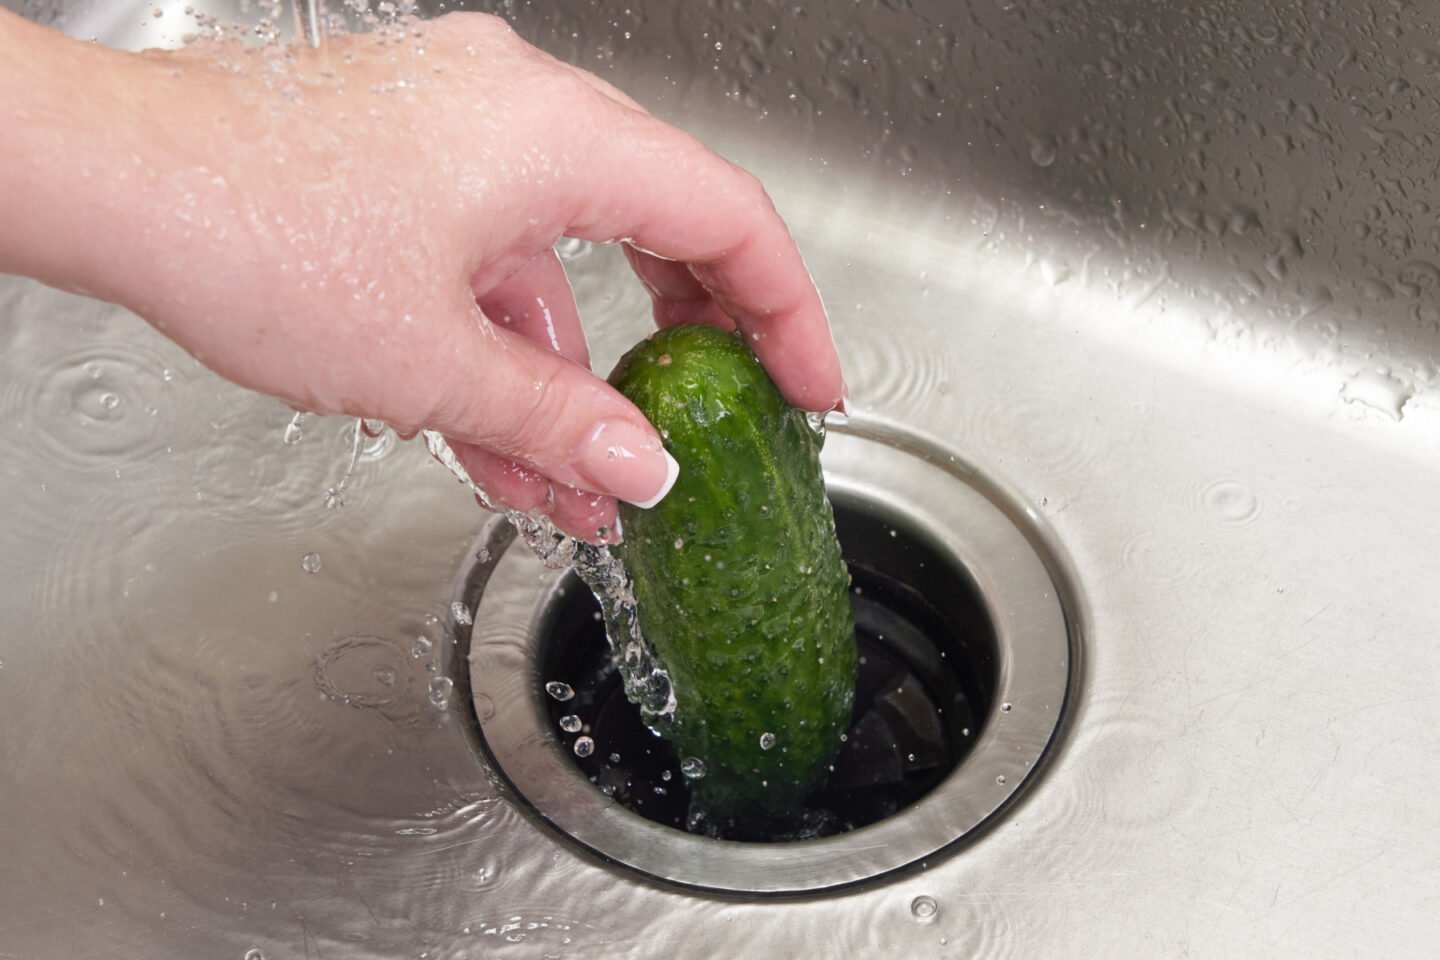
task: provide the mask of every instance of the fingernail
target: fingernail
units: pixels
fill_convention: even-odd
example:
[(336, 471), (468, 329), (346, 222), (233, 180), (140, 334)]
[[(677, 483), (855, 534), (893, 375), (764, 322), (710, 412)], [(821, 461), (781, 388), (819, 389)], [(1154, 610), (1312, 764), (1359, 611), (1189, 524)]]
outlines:
[(679, 466), (656, 437), (635, 424), (622, 420), (604, 420), (592, 429), (572, 454), (572, 467), (598, 492), (606, 493), (644, 509), (652, 508), (669, 492), (678, 476)]

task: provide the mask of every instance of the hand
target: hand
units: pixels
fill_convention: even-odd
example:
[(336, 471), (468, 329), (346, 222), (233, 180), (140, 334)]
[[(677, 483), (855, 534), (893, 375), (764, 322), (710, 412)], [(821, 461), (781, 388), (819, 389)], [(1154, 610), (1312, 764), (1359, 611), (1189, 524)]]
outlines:
[[(641, 413), (592, 373), (577, 307), (553, 245), (560, 236), (624, 243), (629, 262), (653, 296), (656, 323), (702, 322), (741, 329), (791, 403), (822, 412), (842, 402), (843, 383), (822, 305), (794, 244), (758, 182), (603, 82), (524, 43), (498, 17), (456, 13), (420, 25), (404, 42), (366, 35), (333, 39), (324, 51), (289, 50), (282, 61), (237, 49), (121, 54), (46, 36), (62, 54), (39, 49), (40, 30), (0, 14), (0, 30), (16, 47), (0, 59), (69, 58), (93, 89), (100, 69), (113, 101), (66, 104), (17, 146), (0, 133), (0, 157), (19, 148), (38, 160), (20, 174), (0, 174), (0, 190), (42, 233), (19, 251), (0, 248), (0, 267), (124, 303), (221, 375), (302, 409), (383, 419), (405, 434), (426, 427), (443, 431), (476, 482), (502, 505), (548, 512), (563, 530), (590, 539), (614, 525), (616, 497), (645, 505), (667, 492), (675, 467)], [(23, 95), (65, 73), (14, 63), (0, 69), (0, 98)]]

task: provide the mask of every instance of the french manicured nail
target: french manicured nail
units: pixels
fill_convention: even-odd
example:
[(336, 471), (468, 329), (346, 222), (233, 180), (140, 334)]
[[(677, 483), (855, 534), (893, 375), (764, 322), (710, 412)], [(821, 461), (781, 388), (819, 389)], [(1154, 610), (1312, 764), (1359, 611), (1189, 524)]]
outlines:
[(639, 426), (624, 420), (604, 420), (592, 429), (573, 452), (571, 460), (574, 469), (598, 492), (606, 493), (644, 509), (654, 507), (670, 490), (679, 474), (679, 465), (656, 438)]

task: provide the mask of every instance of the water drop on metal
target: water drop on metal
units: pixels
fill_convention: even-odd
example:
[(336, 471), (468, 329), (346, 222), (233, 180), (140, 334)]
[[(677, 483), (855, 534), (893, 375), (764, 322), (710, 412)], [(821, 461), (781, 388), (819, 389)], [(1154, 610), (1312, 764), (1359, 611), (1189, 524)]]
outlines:
[(938, 903), (934, 898), (927, 895), (921, 895), (912, 900), (910, 908), (913, 917), (920, 922), (929, 922), (934, 919), (938, 912)]
[(428, 697), (431, 704), (438, 709), (444, 709), (448, 707), (450, 694), (453, 689), (453, 681), (446, 677), (436, 677), (431, 679), (429, 686), (429, 693)]

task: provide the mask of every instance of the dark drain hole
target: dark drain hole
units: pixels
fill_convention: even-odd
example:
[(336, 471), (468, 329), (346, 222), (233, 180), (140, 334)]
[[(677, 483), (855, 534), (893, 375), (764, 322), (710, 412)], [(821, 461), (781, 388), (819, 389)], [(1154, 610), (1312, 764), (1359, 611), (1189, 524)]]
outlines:
[[(708, 824), (707, 831), (726, 839), (757, 841), (793, 840), (835, 834), (873, 823), (899, 812), (932, 790), (960, 763), (976, 741), (991, 710), (997, 679), (996, 638), (970, 575), (945, 559), (926, 536), (874, 502), (835, 498), (837, 531), (850, 572), (861, 664), (854, 719), (828, 781), (793, 818), (784, 822)], [(633, 812), (667, 826), (685, 830), (691, 794), (672, 747), (643, 726), (637, 709), (626, 698), (600, 622), (598, 603), (573, 574), (565, 580), (541, 623), (545, 647), (543, 675), (536, 678), (535, 695), (546, 703), (552, 728), (576, 765), (601, 790)], [(558, 680), (575, 689), (574, 698), (561, 703), (544, 694), (544, 683)], [(588, 756), (578, 756), (572, 748), (579, 737), (589, 737), (595, 746)], [(574, 716), (584, 725), (577, 731), (565, 731), (560, 720)]]

